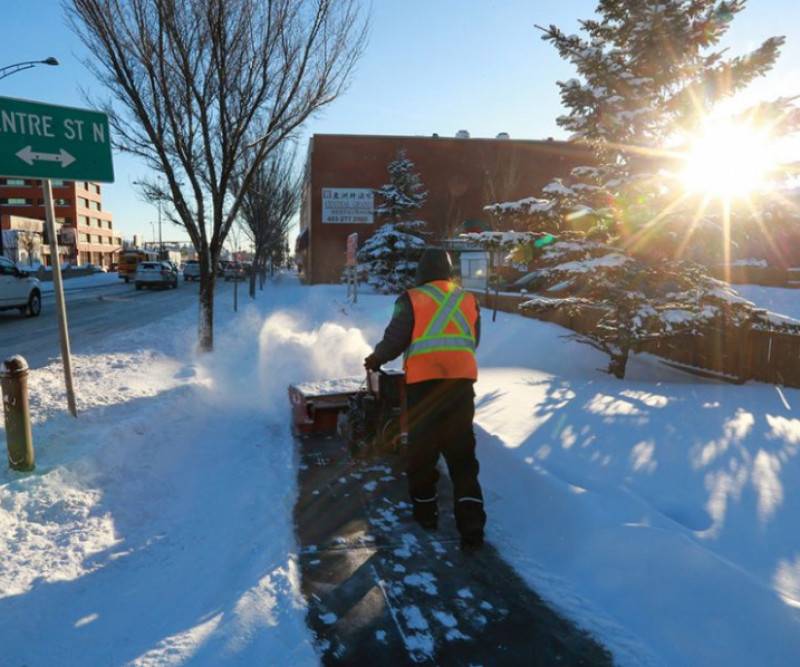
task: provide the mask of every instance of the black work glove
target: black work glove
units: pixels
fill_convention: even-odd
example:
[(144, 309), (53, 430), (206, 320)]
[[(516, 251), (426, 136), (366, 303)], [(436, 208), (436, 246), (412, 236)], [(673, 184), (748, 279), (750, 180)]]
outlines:
[(382, 365), (377, 358), (374, 353), (373, 353), (364, 359), (364, 366), (367, 370), (378, 371)]

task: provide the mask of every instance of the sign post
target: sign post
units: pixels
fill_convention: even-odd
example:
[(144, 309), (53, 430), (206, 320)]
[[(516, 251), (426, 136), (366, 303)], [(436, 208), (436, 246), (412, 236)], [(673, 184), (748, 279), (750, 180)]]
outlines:
[(73, 417), (77, 412), (73, 382), (69, 333), (61, 272), (51, 179), (114, 182), (113, 166), (108, 119), (106, 115), (95, 111), (57, 106), (24, 100), (0, 97), (0, 174), (17, 177), (41, 179), (43, 183), (46, 225), (49, 243), (61, 347), (61, 353), (64, 369), (68, 408)]
[(357, 261), (356, 257), (358, 244), (358, 233), (353, 233), (347, 236), (347, 245), (346, 264), (348, 272), (348, 290), (347, 297), (350, 298), (352, 289), (352, 299), (353, 303), (357, 303), (357, 287), (358, 283), (357, 274)]
[(58, 254), (58, 239), (56, 234), (55, 217), (51, 183), (50, 179), (44, 179), (43, 186), (45, 204), (46, 226), (49, 239), (55, 296), (60, 339), (62, 361), (64, 370), (68, 408), (73, 417), (77, 417), (77, 410), (73, 382), (71, 356), (69, 334), (60, 263), (60, 258)]

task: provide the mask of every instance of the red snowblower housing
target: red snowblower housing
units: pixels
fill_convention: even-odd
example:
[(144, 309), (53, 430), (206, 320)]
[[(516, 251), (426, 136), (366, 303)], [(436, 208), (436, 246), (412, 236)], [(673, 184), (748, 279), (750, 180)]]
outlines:
[(291, 385), (288, 390), (292, 409), (294, 433), (302, 437), (337, 434), (345, 440), (354, 455), (361, 456), (377, 453), (397, 451), (407, 440), (404, 373), (398, 370), (367, 371), (365, 378), (355, 377)]

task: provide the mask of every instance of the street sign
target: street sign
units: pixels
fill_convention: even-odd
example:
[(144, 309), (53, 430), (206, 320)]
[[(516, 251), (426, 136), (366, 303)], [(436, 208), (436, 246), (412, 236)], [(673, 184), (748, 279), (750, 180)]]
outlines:
[(346, 255), (346, 262), (347, 266), (355, 266), (357, 263), (356, 257), (358, 244), (358, 233), (353, 233), (347, 236)]
[(17, 99), (0, 97), (0, 175), (27, 178), (81, 180), (103, 182), (114, 182), (114, 176), (108, 118), (105, 114), (94, 111), (46, 104)]

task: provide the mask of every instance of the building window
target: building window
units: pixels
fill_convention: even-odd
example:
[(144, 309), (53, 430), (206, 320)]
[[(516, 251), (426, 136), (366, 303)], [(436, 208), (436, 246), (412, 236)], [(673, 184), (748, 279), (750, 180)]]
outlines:
[(86, 226), (89, 226), (90, 222), (88, 217), (84, 215), (80, 215), (79, 214), (78, 219), (79, 224)]
[(89, 203), (87, 199), (82, 197), (78, 197), (78, 202), (83, 208), (88, 209), (89, 207)]
[(0, 185), (7, 186), (17, 186), (17, 187), (26, 185), (25, 179), (9, 178), (0, 179)]
[(51, 182), (52, 187), (63, 187), (67, 186), (70, 182), (65, 180), (57, 179), (52, 179)]
[(33, 205), (33, 201), (29, 199), (21, 198), (0, 198), (0, 205), (5, 206), (29, 206)]
[(64, 198), (57, 198), (55, 199), (54, 200), (54, 205), (57, 206), (71, 206), (71, 200)]
[(99, 184), (94, 184), (93, 187), (95, 193), (99, 195), (101, 193), (101, 189)]
[(82, 233), (80, 234), (79, 235), (79, 240), (82, 242), (87, 242), (87, 235)]

